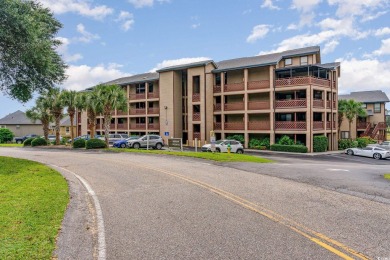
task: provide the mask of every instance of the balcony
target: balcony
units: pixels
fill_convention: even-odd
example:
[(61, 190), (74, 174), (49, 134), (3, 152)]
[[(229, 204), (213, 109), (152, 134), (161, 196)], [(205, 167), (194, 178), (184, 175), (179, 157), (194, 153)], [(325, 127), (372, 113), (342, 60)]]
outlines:
[(270, 130), (270, 122), (268, 121), (249, 121), (248, 124), (248, 130)]
[(192, 102), (200, 102), (200, 93), (194, 93), (192, 96)]
[(148, 130), (159, 130), (160, 129), (160, 125), (157, 123), (149, 123), (148, 126)]
[(128, 130), (128, 124), (126, 123), (120, 123), (122, 124), (117, 124), (117, 129), (120, 130)]
[(126, 112), (122, 111), (117, 111), (116, 115), (119, 116), (123, 115), (127, 116), (128, 114), (127, 110)]
[(247, 89), (249, 90), (266, 89), (270, 87), (270, 81), (268, 80), (262, 80), (260, 81), (249, 81), (248, 84)]
[(227, 111), (243, 110), (245, 109), (245, 105), (244, 102), (235, 102), (233, 103), (228, 103), (224, 104), (224, 110)]
[(146, 93), (139, 93), (137, 94), (130, 94), (129, 97), (130, 100), (139, 100), (146, 99)]
[(201, 137), (201, 133), (199, 132), (194, 132), (193, 135), (193, 139), (197, 138), (199, 140)]
[(221, 103), (218, 103), (214, 105), (214, 111), (221, 111)]
[(275, 103), (275, 107), (278, 108), (306, 108), (307, 106), (307, 100), (305, 99), (292, 99), (290, 100), (276, 100)]
[(144, 108), (138, 108), (132, 109), (131, 107), (130, 111), (130, 115), (145, 115), (146, 113), (146, 109)]
[(146, 124), (144, 123), (133, 123), (130, 125), (130, 129), (135, 130), (146, 130)]
[(160, 110), (159, 108), (148, 108), (148, 114), (159, 114)]
[(249, 101), (248, 104), (248, 110), (263, 110), (270, 109), (270, 101)]
[(226, 92), (239, 91), (243, 91), (244, 89), (244, 84), (242, 81), (241, 83), (237, 83), (225, 84), (224, 87), (224, 91)]
[[(110, 129), (115, 129), (115, 124), (110, 124)], [(103, 127), (104, 129), (104, 124)]]
[(371, 123), (365, 122), (357, 122), (356, 126), (358, 130), (366, 130), (366, 129), (370, 124)]
[(224, 129), (227, 130), (243, 130), (245, 129), (245, 125), (244, 122), (228, 122), (224, 123)]
[(221, 91), (221, 85), (214, 85), (213, 89), (213, 93), (220, 93)]
[(298, 86), (301, 85), (315, 85), (324, 87), (329, 88), (331, 87), (330, 80), (314, 77), (310, 76), (308, 77), (296, 77), (279, 79), (275, 80), (275, 87)]
[(159, 98), (159, 92), (148, 92), (147, 96), (149, 100), (150, 99)]
[(221, 130), (222, 128), (222, 123), (220, 122), (215, 122), (214, 125), (214, 130)]
[(334, 121), (332, 125), (332, 122), (328, 121), (326, 123), (326, 128), (329, 129), (336, 129), (336, 124)]
[(324, 122), (322, 121), (313, 121), (313, 130), (323, 130), (324, 128)]
[(305, 131), (306, 129), (306, 121), (276, 121), (275, 124), (275, 129), (278, 130), (292, 130)]
[(313, 99), (313, 107), (318, 108), (323, 108), (326, 106), (324, 106), (325, 104), (324, 100), (320, 99)]
[(193, 115), (193, 121), (201, 121), (201, 117), (200, 112), (194, 112)]

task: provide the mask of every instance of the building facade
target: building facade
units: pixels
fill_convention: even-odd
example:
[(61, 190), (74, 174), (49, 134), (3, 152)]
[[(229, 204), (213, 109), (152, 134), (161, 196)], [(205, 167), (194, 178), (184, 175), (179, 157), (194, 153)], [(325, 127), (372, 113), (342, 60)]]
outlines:
[[(115, 111), (111, 124), (111, 132), (133, 134), (158, 133), (166, 139), (170, 137), (183, 138), (183, 142), (193, 146), (196, 139), (202, 144), (210, 141), (210, 133), (214, 132), (219, 140), (238, 133), (245, 137), (245, 147), (248, 147), (250, 139), (270, 138), (271, 145), (284, 135), (288, 135), (297, 142), (304, 144), (312, 151), (314, 135), (327, 135), (329, 142), (329, 150), (337, 150), (337, 121), (338, 80), (340, 73), (340, 63), (321, 64), (320, 47), (310, 47), (300, 49), (264, 55), (215, 62), (211, 60), (164, 68), (154, 73), (147, 73), (118, 79), (105, 84), (117, 84), (123, 87), (129, 97), (128, 112)], [(88, 133), (85, 115), (79, 113), (79, 135)], [(97, 121), (99, 135), (103, 133), (102, 116)]]
[(339, 99), (348, 100), (352, 99), (358, 102), (361, 102), (366, 111), (367, 115), (366, 117), (358, 117), (352, 121), (351, 128), (351, 134), (349, 128), (349, 123), (345, 117), (340, 127), (340, 139), (346, 139), (350, 138), (354, 139), (358, 137), (364, 136), (368, 136), (372, 138), (377, 140), (382, 141), (386, 140), (386, 111), (385, 107), (386, 103), (390, 101), (386, 94), (380, 90), (370, 91), (352, 92), (347, 95), (339, 95)]
[(36, 120), (35, 122), (28, 118), (27, 117), (25, 113), (19, 110), (15, 112), (8, 115), (3, 118), (0, 119), (0, 128), (7, 128), (14, 133), (15, 137), (20, 137), (31, 134), (39, 135), (43, 135), (43, 130), (42, 125), (40, 120)]

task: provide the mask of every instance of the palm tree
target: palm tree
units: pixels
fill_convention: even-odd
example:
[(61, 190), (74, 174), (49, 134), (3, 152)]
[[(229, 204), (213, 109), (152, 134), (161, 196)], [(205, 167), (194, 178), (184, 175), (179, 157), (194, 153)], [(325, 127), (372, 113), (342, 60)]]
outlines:
[(53, 88), (48, 91), (44, 97), (44, 102), (49, 109), (51, 115), (54, 117), (55, 125), (56, 145), (60, 145), (60, 121), (63, 115), (63, 106), (64, 108), (61, 98), (61, 92), (59, 88)]
[(38, 97), (36, 101), (36, 105), (30, 109), (29, 108), (26, 112), (26, 116), (31, 119), (35, 124), (36, 120), (40, 120), (42, 124), (44, 136), (45, 140), (48, 141), (49, 127), (49, 125), (52, 120), (51, 113), (50, 115), (49, 107), (46, 106), (46, 102), (44, 102), (44, 97), (40, 96), (41, 97)]
[(112, 111), (116, 109), (118, 110), (127, 111), (127, 95), (121, 87), (117, 85), (98, 85), (96, 88), (98, 99), (101, 105), (102, 109), (102, 113), (104, 118), (105, 139), (106, 144), (107, 148), (109, 144), (108, 136), (109, 137), (110, 126), (112, 117)]
[(338, 133), (340, 137), (340, 131), (343, 120), (344, 119), (345, 111), (347, 100), (338, 100)]
[(70, 118), (71, 130), (71, 142), (73, 142), (74, 136), (74, 119), (76, 111), (76, 104), (78, 93), (75, 91), (63, 90), (60, 97), (63, 105), (67, 107), (67, 112)]
[(94, 90), (87, 92), (80, 93), (77, 97), (76, 102), (76, 108), (79, 110), (83, 110), (87, 112), (88, 128), (89, 129), (91, 138), (95, 138), (94, 137), (96, 126), (96, 121), (97, 115), (101, 113), (102, 109), (102, 108), (99, 101), (98, 102), (97, 92), (95, 88)]
[(349, 124), (349, 135), (351, 138), (351, 128), (353, 120), (358, 116), (361, 117), (366, 117), (367, 115), (366, 110), (362, 107), (362, 103), (356, 101), (352, 99), (351, 99), (347, 101), (345, 105), (345, 116), (348, 120)]

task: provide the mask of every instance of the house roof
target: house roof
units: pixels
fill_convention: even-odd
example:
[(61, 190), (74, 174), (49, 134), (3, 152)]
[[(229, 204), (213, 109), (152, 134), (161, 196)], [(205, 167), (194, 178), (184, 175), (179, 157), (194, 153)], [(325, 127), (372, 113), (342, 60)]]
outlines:
[(104, 85), (116, 84), (121, 85), (134, 84), (134, 83), (150, 81), (154, 81), (159, 79), (159, 74), (157, 73), (142, 73), (144, 74), (139, 74), (127, 77), (120, 78), (115, 80), (104, 83)]
[(221, 61), (216, 63), (217, 69), (213, 70), (214, 73), (241, 68), (248, 68), (261, 66), (265, 66), (273, 64), (277, 64), (281, 59), (295, 56), (300, 55), (305, 55), (312, 54), (316, 53), (320, 51), (320, 46), (312, 46), (314, 47), (309, 47), (291, 50), (286, 51), (282, 52), (263, 55), (233, 59)]
[(27, 117), (25, 113), (19, 110), (6, 116), (1, 119), (0, 120), (0, 125), (40, 125), (42, 121), (38, 120), (34, 121), (36, 122), (32, 122), (32, 120), (28, 118)]
[(163, 72), (177, 70), (181, 70), (189, 68), (204, 66), (210, 63), (213, 63), (216, 68), (216, 65), (213, 60), (204, 60), (206, 61), (202, 61), (190, 63), (173, 66), (166, 67), (156, 71), (160, 73)]
[(338, 98), (346, 100), (353, 99), (358, 102), (367, 103), (387, 102), (390, 102), (389, 98), (387, 96), (383, 91), (379, 90), (374, 90), (376, 91), (369, 91), (351, 92), (350, 94), (344, 95), (339, 95)]
[[(72, 125), (70, 123), (70, 118), (69, 116), (65, 116), (60, 122), (60, 125), (63, 126), (68, 126)], [(76, 125), (76, 117), (74, 117), (73, 124), (75, 127)]]

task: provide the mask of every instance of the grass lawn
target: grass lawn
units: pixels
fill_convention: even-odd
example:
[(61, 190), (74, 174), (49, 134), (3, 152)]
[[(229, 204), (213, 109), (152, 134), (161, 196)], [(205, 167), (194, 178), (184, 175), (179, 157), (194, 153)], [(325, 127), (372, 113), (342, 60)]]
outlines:
[(23, 147), (23, 144), (9, 143), (11, 144), (0, 144), (0, 147)]
[(126, 152), (142, 153), (149, 154), (162, 154), (198, 158), (216, 161), (223, 162), (243, 162), (266, 163), (274, 162), (273, 161), (259, 157), (250, 155), (240, 154), (230, 153), (232, 154), (224, 153), (198, 152), (184, 152), (176, 151), (156, 150), (126, 149), (114, 148), (110, 148), (109, 151)]
[(388, 180), (390, 180), (390, 174), (384, 174), (384, 178)]
[(66, 180), (57, 172), (50, 168), (39, 163), (31, 161), (0, 156), (0, 259), (51, 259), (56, 240), (69, 199), (68, 188)]

